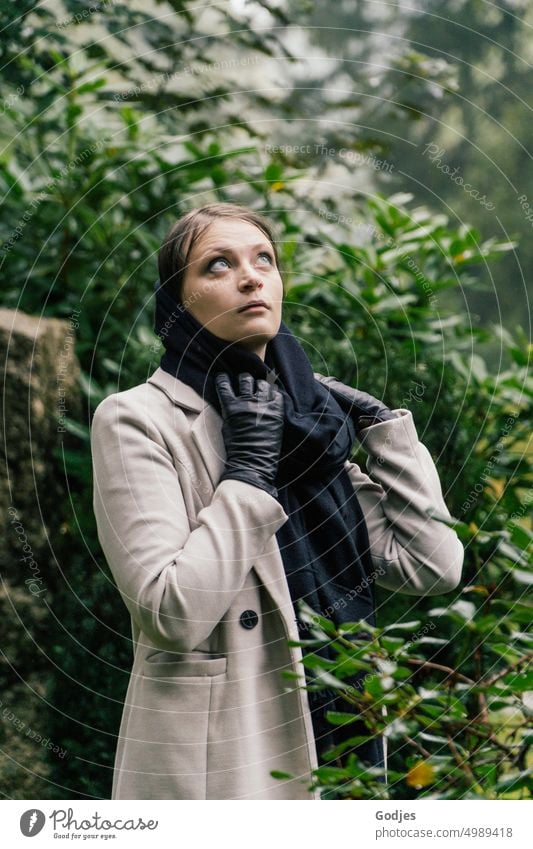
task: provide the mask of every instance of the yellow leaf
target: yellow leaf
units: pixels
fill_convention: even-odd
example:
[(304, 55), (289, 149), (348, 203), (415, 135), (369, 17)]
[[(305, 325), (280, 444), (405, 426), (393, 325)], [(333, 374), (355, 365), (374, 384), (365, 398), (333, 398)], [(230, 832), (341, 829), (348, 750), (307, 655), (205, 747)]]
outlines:
[(480, 593), (488, 596), (489, 592), (488, 588), (482, 585), (469, 585), (463, 589), (463, 592), (475, 592)]
[(489, 478), (487, 481), (488, 486), (484, 489), (487, 490), (490, 486), (498, 499), (500, 499), (505, 489), (506, 480), (502, 479)]
[(435, 772), (433, 766), (424, 761), (419, 761), (411, 767), (407, 775), (406, 782), (409, 786), (418, 789), (425, 787), (433, 782)]
[(285, 183), (281, 181), (276, 181), (278, 182), (273, 182), (270, 186), (271, 191), (278, 191), (283, 188), (284, 188), (285, 184)]

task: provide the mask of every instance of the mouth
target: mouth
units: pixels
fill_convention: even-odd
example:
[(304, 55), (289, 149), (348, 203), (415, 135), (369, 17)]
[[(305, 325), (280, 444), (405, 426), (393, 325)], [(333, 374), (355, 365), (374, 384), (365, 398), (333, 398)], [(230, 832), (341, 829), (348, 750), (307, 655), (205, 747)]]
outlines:
[(258, 302), (253, 302), (242, 307), (238, 309), (238, 312), (251, 311), (263, 309), (270, 309), (263, 301), (256, 301)]

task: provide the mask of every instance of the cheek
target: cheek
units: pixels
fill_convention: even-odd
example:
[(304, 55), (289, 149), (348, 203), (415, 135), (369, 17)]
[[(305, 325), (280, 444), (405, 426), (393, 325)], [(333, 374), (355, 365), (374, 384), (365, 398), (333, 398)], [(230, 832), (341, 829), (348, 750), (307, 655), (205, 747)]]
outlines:
[(199, 279), (195, 287), (194, 299), (201, 310), (205, 312), (218, 309), (223, 298), (223, 292), (221, 282), (209, 279)]
[(197, 278), (190, 277), (183, 281), (181, 292), (182, 302), (193, 309), (199, 307), (203, 300), (203, 292), (202, 281)]
[(231, 320), (232, 314), (232, 310), (225, 294), (224, 288), (219, 282), (211, 285), (206, 293), (203, 306), (203, 312), (216, 322), (225, 323)]

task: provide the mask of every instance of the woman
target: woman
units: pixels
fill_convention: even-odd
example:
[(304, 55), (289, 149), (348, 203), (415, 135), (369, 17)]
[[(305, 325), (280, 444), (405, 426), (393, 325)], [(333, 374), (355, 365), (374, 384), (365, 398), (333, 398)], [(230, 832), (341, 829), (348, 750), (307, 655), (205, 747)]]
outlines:
[[(347, 709), (328, 694), (305, 691), (301, 650), (288, 642), (309, 636), (299, 614), (298, 598), (335, 622), (365, 620), (374, 625), (373, 580), (390, 590), (416, 595), (442, 593), (458, 586), (464, 550), (454, 530), (425, 513), (430, 506), (449, 516), (429, 451), (419, 442), (410, 410), (391, 410), (370, 395), (314, 373), (304, 350), (281, 318), (283, 286), (270, 223), (247, 208), (231, 204), (210, 204), (179, 219), (160, 248), (155, 329), (166, 347), (159, 369), (143, 384), (107, 397), (96, 409), (92, 426), (95, 513), (99, 540), (132, 622), (133, 662), (116, 753), (112, 799), (318, 799), (320, 794), (308, 792), (312, 770), (326, 761), (329, 748), (357, 732), (354, 724), (334, 731), (324, 718), (325, 709)], [(381, 739), (356, 749), (362, 764), (384, 765)], [(356, 434), (367, 452), (370, 477), (349, 460)], [(282, 779), (271, 775), (272, 770), (290, 775)]]

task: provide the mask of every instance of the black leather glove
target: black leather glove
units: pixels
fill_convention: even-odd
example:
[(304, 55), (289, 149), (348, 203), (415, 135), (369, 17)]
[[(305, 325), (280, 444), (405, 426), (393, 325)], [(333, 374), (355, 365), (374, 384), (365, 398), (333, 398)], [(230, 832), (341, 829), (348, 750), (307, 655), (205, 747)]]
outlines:
[(223, 422), (222, 433), (226, 450), (226, 459), (225, 468), (219, 480), (232, 479), (241, 480), (263, 489), (277, 498), (278, 492), (274, 482), (277, 473), (284, 426), (284, 405), (283, 396), (277, 386), (261, 379), (256, 379), (257, 389), (254, 389), (254, 378), (248, 373), (239, 373), (239, 395), (235, 395), (228, 373), (216, 374), (215, 380), (216, 388), (221, 407)]
[(353, 421), (357, 432), (370, 425), (384, 421), (397, 418), (393, 412), (382, 402), (366, 392), (347, 386), (332, 376), (326, 377), (318, 373), (314, 373), (314, 377), (331, 391), (335, 399), (344, 411), (350, 415)]

